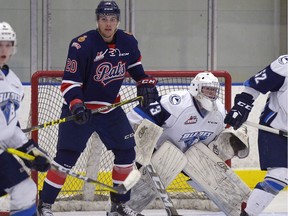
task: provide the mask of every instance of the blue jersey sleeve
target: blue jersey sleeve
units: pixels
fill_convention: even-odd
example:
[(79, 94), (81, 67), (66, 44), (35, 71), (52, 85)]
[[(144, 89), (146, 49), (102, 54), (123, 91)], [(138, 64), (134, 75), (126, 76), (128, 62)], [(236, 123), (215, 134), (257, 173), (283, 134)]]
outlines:
[[(152, 103), (148, 106), (144, 107), (139, 105), (134, 108), (134, 110), (136, 113), (142, 117), (147, 119), (156, 124), (159, 126), (163, 126), (165, 123), (165, 122), (171, 115), (161, 104), (159, 101), (155, 101), (157, 102)], [(160, 101), (160, 98), (159, 99)]]
[(280, 89), (283, 84), (285, 80), (285, 77), (280, 75), (272, 70), (270, 65), (268, 66), (246, 81), (244, 82), (244, 86), (250, 87), (264, 94), (265, 94), (270, 91), (272, 92), (277, 91)]

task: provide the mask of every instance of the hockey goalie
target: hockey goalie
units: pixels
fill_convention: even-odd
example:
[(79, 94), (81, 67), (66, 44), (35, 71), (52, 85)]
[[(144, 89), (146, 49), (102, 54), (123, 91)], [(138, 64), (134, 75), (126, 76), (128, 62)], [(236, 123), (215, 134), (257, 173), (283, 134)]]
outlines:
[[(222, 211), (227, 215), (240, 215), (241, 207), (241, 203), (247, 200), (250, 193), (249, 187), (244, 183), (241, 180), (224, 161), (235, 157), (244, 158), (248, 156), (249, 152), (249, 146), (248, 137), (244, 127), (236, 131), (232, 129), (225, 129), (224, 119), (225, 115), (225, 110), (224, 106), (219, 99), (220, 89), (220, 85), (217, 78), (211, 72), (203, 72), (198, 74), (192, 81), (188, 90), (179, 91), (175, 91), (161, 97), (156, 101), (145, 107), (139, 105), (127, 114), (129, 120), (132, 125), (140, 125), (144, 122), (148, 125), (145, 129), (148, 135), (150, 126), (157, 125), (159, 129), (159, 136), (151, 136), (147, 139), (139, 137), (135, 132), (137, 147), (143, 151), (136, 150), (137, 154), (136, 161), (147, 161), (148, 156), (151, 152), (152, 157), (150, 162), (153, 166), (166, 188), (180, 172), (190, 177), (189, 184), (199, 191), (203, 191), (218, 207)], [(130, 207), (138, 211), (142, 211), (147, 206), (158, 196), (156, 191), (151, 185), (151, 180), (143, 173), (142, 178), (134, 188), (131, 193), (132, 197), (129, 203)], [(151, 149), (155, 147), (156, 151), (152, 154)], [(157, 129), (153, 128), (151, 133), (155, 133)]]

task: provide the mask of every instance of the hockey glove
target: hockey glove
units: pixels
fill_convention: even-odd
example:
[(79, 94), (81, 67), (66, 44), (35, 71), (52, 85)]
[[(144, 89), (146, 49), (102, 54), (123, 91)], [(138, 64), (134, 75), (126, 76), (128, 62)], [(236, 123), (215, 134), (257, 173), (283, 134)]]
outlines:
[(142, 79), (137, 82), (137, 96), (143, 96), (143, 106), (147, 106), (151, 103), (156, 101), (157, 100), (159, 96), (158, 91), (156, 87), (157, 81), (155, 78), (151, 77), (147, 77)]
[(230, 111), (226, 116), (223, 122), (230, 125), (236, 130), (246, 121), (251, 110), (253, 106), (254, 105), (252, 105), (254, 101), (252, 96), (250, 94), (243, 92), (241, 94), (237, 94), (234, 101), (234, 105)]
[(50, 167), (50, 159), (48, 155), (43, 149), (39, 148), (37, 143), (36, 143), (31, 139), (21, 147), (20, 146), (17, 150), (27, 153), (31, 155), (35, 156), (35, 159), (32, 161), (24, 159), (23, 160), (25, 164), (28, 168), (36, 170), (42, 172), (46, 172)]
[(89, 119), (91, 115), (91, 110), (87, 109), (83, 102), (77, 102), (79, 103), (75, 103), (72, 107), (71, 105), (71, 114), (75, 116), (74, 119), (75, 122), (80, 125), (85, 124)]

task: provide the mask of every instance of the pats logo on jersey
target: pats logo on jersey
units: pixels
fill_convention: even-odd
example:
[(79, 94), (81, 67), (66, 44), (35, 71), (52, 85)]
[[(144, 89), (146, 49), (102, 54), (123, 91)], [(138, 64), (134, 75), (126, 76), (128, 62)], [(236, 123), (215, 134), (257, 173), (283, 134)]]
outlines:
[(109, 62), (104, 62), (100, 64), (99, 65), (96, 69), (96, 72), (94, 76), (93, 77), (96, 82), (99, 82), (103, 84), (103, 86), (104, 86), (111, 82), (124, 78), (126, 70), (126, 63), (124, 63), (120, 61), (116, 66), (114, 66)]
[(175, 105), (180, 104), (181, 100), (181, 97), (179, 95), (173, 94), (169, 97), (169, 102), (173, 105)]
[(189, 119), (184, 122), (184, 124), (195, 124), (198, 120), (197, 116), (191, 116)]

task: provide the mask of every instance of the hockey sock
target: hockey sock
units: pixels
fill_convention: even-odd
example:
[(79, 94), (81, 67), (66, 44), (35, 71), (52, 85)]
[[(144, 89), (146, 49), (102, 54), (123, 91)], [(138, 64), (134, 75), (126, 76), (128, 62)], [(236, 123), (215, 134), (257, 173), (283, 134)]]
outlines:
[[(122, 183), (133, 169), (133, 164), (127, 164), (123, 165), (115, 164), (112, 171), (112, 175), (113, 185), (116, 186)], [(111, 193), (111, 201), (114, 202), (127, 202), (130, 198), (130, 191), (125, 194), (119, 194)]]
[(44, 183), (43, 188), (39, 195), (40, 195), (40, 199), (45, 203), (53, 204), (55, 201), (65, 182), (67, 174), (54, 170), (49, 170), (45, 179)]

